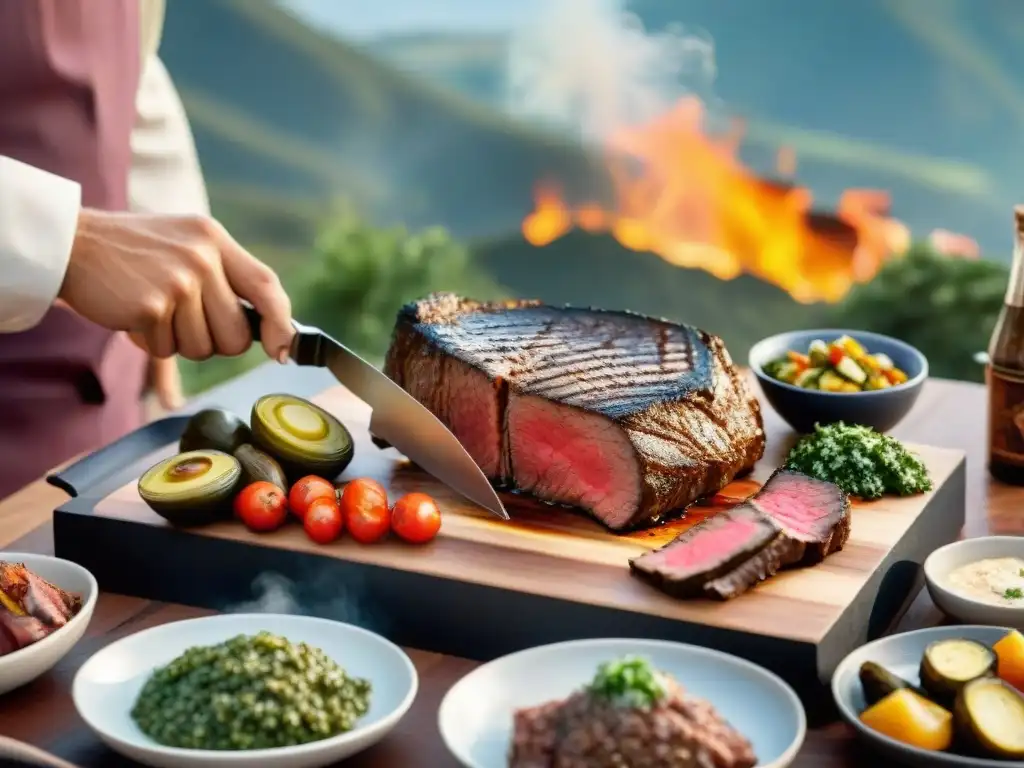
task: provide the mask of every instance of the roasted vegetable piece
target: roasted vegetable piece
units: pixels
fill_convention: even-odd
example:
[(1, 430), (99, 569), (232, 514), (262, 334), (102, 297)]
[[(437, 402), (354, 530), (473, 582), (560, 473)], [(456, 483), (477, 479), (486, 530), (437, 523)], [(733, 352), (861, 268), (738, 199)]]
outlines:
[(955, 708), (955, 720), (958, 733), (972, 750), (983, 756), (1015, 760), (1024, 760), (1024, 695), (1004, 680), (993, 677), (985, 677), (971, 681), (963, 686), (957, 698)]
[(961, 638), (952, 638), (934, 641), (926, 648), (922, 658), (920, 672), (921, 684), (925, 691), (939, 703), (951, 706), (959, 690), (967, 683), (980, 677), (996, 674), (998, 662), (995, 652), (987, 646), (977, 641)]
[(285, 394), (272, 394), (260, 398), (253, 407), (251, 419), (254, 440), (256, 445), (277, 459), (288, 477), (293, 482), (305, 475), (314, 474), (329, 480), (340, 474), (352, 459), (354, 447), (350, 433), (340, 421), (323, 409), (304, 399)]
[(182, 453), (198, 450), (215, 450), (233, 454), (241, 445), (252, 442), (250, 429), (241, 418), (227, 410), (221, 409), (204, 409), (194, 414), (187, 423), (180, 440), (179, 449)]
[(288, 490), (288, 483), (281, 465), (270, 455), (249, 444), (245, 444), (239, 447), (234, 453), (242, 468), (244, 479), (246, 485), (261, 481), (268, 482), (284, 490)]
[(237, 459), (226, 453), (214, 450), (197, 450), (170, 457), (159, 462), (144, 473), (138, 482), (138, 494), (153, 510), (173, 524), (180, 526), (201, 525), (231, 516), (233, 497), (242, 484), (242, 469)]
[(830, 343), (817, 338), (810, 343), (806, 354), (796, 350), (787, 350), (784, 355), (765, 364), (762, 368), (766, 374), (776, 379), (802, 388), (833, 392), (855, 393), (864, 391), (885, 389), (907, 381), (907, 374), (896, 367), (891, 359), (883, 353), (871, 354), (856, 340), (848, 336), (843, 336)]
[(863, 663), (859, 671), (859, 677), (863, 690), (866, 703), (871, 706), (895, 691), (902, 689), (910, 689), (924, 696), (923, 692), (904, 679), (890, 672), (878, 664), (871, 661)]
[(1020, 691), (1024, 693), (1024, 634), (1014, 629), (993, 646), (993, 650), (996, 654), (998, 659), (998, 676)]
[(954, 733), (952, 713), (908, 688), (902, 688), (891, 693), (859, 715), (861, 722), (868, 727), (895, 740), (926, 750), (941, 751), (948, 749), (952, 744)]

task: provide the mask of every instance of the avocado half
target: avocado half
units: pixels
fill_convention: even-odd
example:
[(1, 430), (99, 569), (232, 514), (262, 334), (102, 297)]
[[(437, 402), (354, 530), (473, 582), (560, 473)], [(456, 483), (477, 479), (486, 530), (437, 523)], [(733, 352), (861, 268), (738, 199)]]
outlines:
[(265, 452), (249, 444), (244, 444), (234, 452), (234, 456), (239, 462), (242, 468), (244, 479), (246, 485), (260, 481), (269, 482), (285, 491), (289, 490), (289, 485), (279, 462)]
[(302, 398), (284, 394), (272, 394), (262, 397), (254, 404), (250, 420), (254, 444), (278, 460), (291, 482), (310, 474), (332, 480), (348, 466), (354, 454), (354, 444), (350, 433), (340, 421), (322, 408)]
[(182, 453), (198, 450), (214, 450), (232, 454), (241, 446), (252, 441), (250, 428), (239, 416), (227, 410), (215, 408), (198, 411), (188, 421), (179, 442), (179, 449)]
[(146, 471), (138, 480), (138, 494), (154, 511), (173, 525), (187, 527), (202, 525), (231, 517), (234, 495), (240, 490), (243, 478), (242, 467), (237, 459), (221, 451), (205, 449), (186, 452), (164, 459)]

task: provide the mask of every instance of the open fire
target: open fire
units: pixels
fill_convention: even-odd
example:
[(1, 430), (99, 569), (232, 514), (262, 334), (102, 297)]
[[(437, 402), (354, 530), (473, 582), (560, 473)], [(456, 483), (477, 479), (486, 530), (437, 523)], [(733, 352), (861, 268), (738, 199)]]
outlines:
[[(592, 232), (608, 232), (629, 250), (653, 252), (674, 265), (702, 269), (724, 280), (747, 273), (779, 286), (801, 303), (840, 301), (855, 283), (870, 280), (889, 257), (904, 250), (911, 240), (907, 227), (889, 215), (890, 205), (888, 193), (870, 190), (847, 190), (833, 214), (813, 211), (811, 191), (794, 184), (760, 178), (738, 158), (745, 128), (736, 120), (728, 132), (716, 134), (706, 129), (704, 104), (694, 96), (685, 96), (666, 114), (644, 124), (615, 131), (604, 143), (605, 160), (613, 185), (613, 204), (567, 202), (556, 183), (541, 183), (536, 190), (533, 210), (522, 222), (523, 237), (536, 246), (548, 244), (576, 227)], [(779, 155), (779, 168), (788, 176), (795, 170), (795, 157), (785, 149)]]

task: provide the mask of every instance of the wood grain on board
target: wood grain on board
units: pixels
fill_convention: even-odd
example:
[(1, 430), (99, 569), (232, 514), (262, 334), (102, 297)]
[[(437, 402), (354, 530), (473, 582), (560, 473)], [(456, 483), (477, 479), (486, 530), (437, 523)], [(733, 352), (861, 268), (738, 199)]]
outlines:
[[(707, 506), (694, 506), (682, 519), (652, 530), (616, 535), (581, 514), (512, 494), (503, 496), (513, 522), (500, 521), (408, 463), (392, 450), (379, 451), (368, 437), (369, 408), (339, 386), (313, 399), (347, 424), (356, 443), (355, 458), (340, 480), (371, 476), (385, 485), (392, 499), (412, 490), (430, 493), (444, 512), (440, 537), (426, 547), (413, 547), (391, 540), (367, 547), (345, 538), (326, 547), (312, 543), (295, 523), (270, 534), (254, 534), (232, 521), (193, 530), (193, 534), (319, 555), (524, 593), (647, 614), (651, 616), (813, 644), (818, 643), (842, 617), (890, 553), (924, 516), (958, 514), (963, 523), (963, 452), (911, 445), (927, 464), (936, 489), (922, 496), (853, 503), (851, 539), (845, 548), (817, 566), (782, 572), (739, 598), (724, 603), (705, 600), (682, 601), (670, 598), (630, 575), (627, 560), (648, 549), (660, 546), (689, 526), (753, 492), (782, 460), (793, 439), (792, 432), (769, 433), (767, 453), (750, 477), (730, 484)], [(96, 504), (94, 515), (158, 527), (170, 527), (142, 502), (133, 482)], [(959, 469), (959, 480), (958, 499), (938, 505), (931, 503)]]

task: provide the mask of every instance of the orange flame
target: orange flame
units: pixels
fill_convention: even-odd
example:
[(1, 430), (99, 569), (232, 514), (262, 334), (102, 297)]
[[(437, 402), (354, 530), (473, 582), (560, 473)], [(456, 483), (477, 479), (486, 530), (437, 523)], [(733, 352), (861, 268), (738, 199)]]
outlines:
[[(628, 250), (653, 252), (673, 265), (703, 269), (724, 280), (746, 273), (778, 285), (800, 302), (839, 301), (855, 283), (869, 280), (892, 254), (904, 250), (911, 237), (906, 227), (889, 216), (888, 194), (869, 190), (849, 190), (843, 195), (835, 215), (814, 214), (810, 190), (787, 183), (774, 183), (755, 176), (737, 157), (745, 128), (738, 120), (725, 135), (713, 135), (704, 131), (704, 110), (701, 101), (687, 96), (674, 109), (649, 124), (619, 131), (608, 142), (604, 152), (616, 199), (610, 209), (595, 203), (568, 205), (555, 184), (541, 184), (535, 192), (534, 209), (522, 222), (523, 237), (536, 246), (547, 245), (576, 227), (589, 232), (609, 232)], [(795, 155), (784, 149), (779, 156), (780, 171), (795, 173)]]

